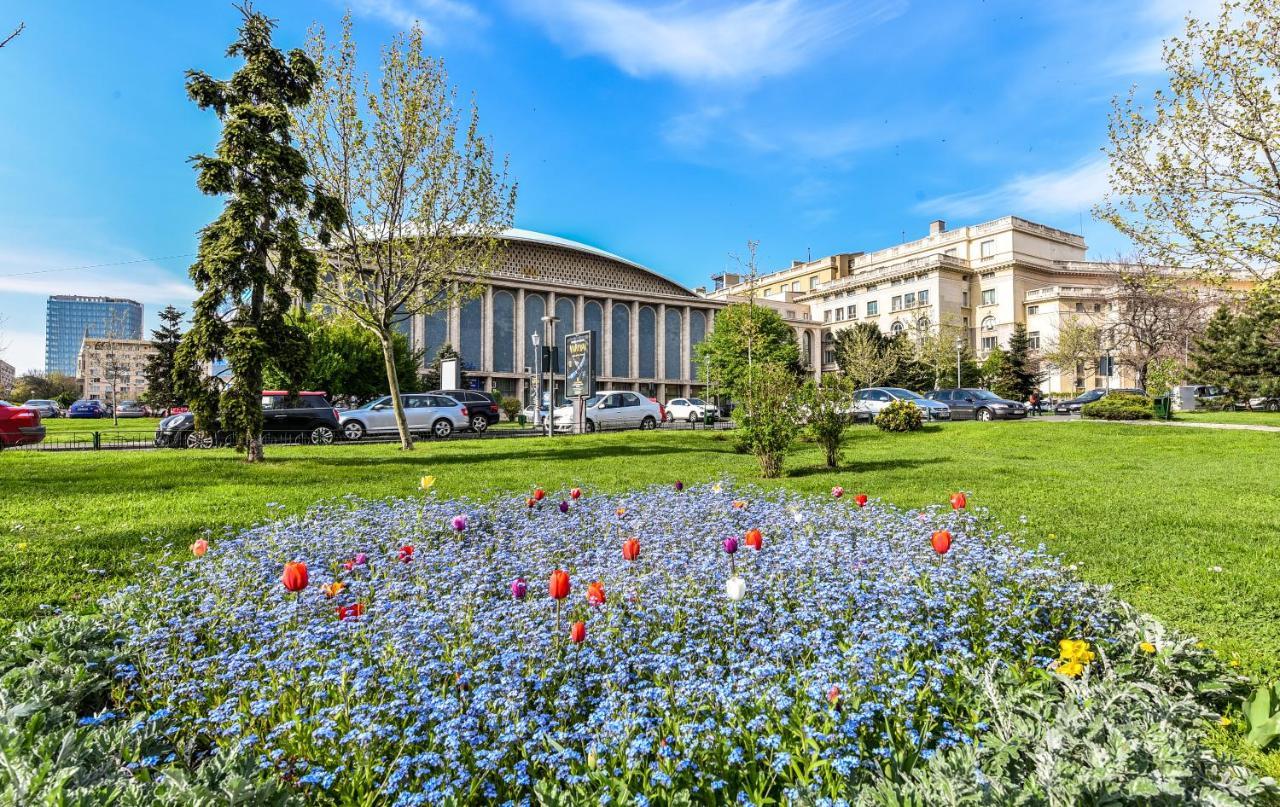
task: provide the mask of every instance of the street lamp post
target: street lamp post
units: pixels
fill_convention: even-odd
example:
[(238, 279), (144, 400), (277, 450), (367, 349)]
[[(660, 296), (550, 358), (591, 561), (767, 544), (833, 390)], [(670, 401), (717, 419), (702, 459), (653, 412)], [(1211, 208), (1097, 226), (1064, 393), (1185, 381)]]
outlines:
[(956, 384), (957, 388), (962, 388), (961, 373), (961, 367), (962, 353), (964, 346), (964, 342), (962, 338), (957, 337), (954, 343), (956, 354)]
[(530, 336), (534, 351), (533, 373), (534, 377), (534, 414), (533, 423), (536, 428), (541, 428), (542, 423), (541, 410), (541, 402), (542, 398), (541, 389), (542, 374), (541, 367), (542, 358), (541, 345), (541, 335), (536, 330)]
[(546, 330), (545, 336), (549, 354), (548, 369), (548, 436), (554, 436), (555, 386), (555, 369), (554, 365), (555, 349), (554, 324), (558, 321), (558, 317), (551, 315), (546, 315), (541, 318)]

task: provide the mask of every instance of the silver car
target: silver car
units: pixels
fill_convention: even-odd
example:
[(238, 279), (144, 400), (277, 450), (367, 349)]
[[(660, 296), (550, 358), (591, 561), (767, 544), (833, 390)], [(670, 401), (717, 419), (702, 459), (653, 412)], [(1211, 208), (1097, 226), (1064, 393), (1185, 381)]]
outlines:
[(42, 419), (51, 419), (64, 416), (61, 407), (56, 401), (43, 399), (33, 399), (25, 402), (22, 406), (34, 409), (38, 411)]
[[(428, 433), (436, 437), (448, 437), (456, 430), (465, 428), (469, 425), (468, 408), (448, 396), (418, 393), (414, 394), (402, 394), (401, 398), (410, 431), (414, 433)], [(349, 440), (359, 440), (368, 435), (396, 434), (398, 429), (390, 395), (374, 400), (358, 408), (338, 413), (342, 435)]]
[[(626, 391), (602, 392), (584, 401), (585, 431), (590, 431), (626, 428), (654, 429), (662, 422), (662, 415), (660, 405), (634, 392)], [(572, 429), (574, 417), (573, 405), (559, 406), (554, 412), (556, 431)]]
[(875, 387), (858, 390), (855, 394), (853, 410), (856, 418), (872, 420), (885, 408), (895, 401), (902, 400), (908, 401), (921, 410), (927, 420), (951, 420), (951, 410), (947, 405), (927, 399), (906, 389), (890, 387)]

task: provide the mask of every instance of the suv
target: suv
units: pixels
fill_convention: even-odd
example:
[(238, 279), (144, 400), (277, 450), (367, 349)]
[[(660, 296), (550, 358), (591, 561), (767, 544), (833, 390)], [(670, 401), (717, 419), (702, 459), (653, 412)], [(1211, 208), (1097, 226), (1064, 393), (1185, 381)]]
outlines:
[(435, 395), (443, 395), (453, 399), (467, 408), (469, 415), (469, 430), (476, 432), (482, 432), (491, 426), (497, 424), (500, 418), (500, 409), (494, 396), (488, 393), (470, 390), (433, 390), (428, 394)]
[[(338, 411), (330, 405), (323, 392), (300, 392), (292, 396), (288, 391), (271, 390), (262, 392), (263, 424), (263, 439), (264, 443), (307, 442), (317, 445), (331, 445), (340, 429)], [(218, 428), (212, 433), (195, 430), (193, 413), (187, 412), (162, 419), (157, 427), (154, 442), (156, 446), (199, 448), (209, 448), (227, 443), (230, 435)]]
[(671, 421), (680, 420), (687, 420), (690, 424), (701, 420), (709, 414), (714, 421), (716, 416), (713, 406), (698, 398), (677, 398), (667, 402), (666, 407), (667, 419)]
[(977, 388), (936, 389), (925, 394), (928, 399), (944, 403), (950, 407), (953, 419), (972, 419), (982, 421), (997, 419), (1026, 418), (1028, 409), (1021, 403), (1003, 398), (988, 390)]

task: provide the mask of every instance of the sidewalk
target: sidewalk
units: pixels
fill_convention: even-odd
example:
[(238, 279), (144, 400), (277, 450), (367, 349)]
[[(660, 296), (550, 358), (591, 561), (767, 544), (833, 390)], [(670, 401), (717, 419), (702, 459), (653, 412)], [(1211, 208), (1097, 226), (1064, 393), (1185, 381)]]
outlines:
[(1227, 423), (1221, 423), (1198, 421), (1131, 420), (1113, 421), (1062, 415), (1050, 415), (1028, 419), (1052, 422), (1070, 422), (1074, 421), (1100, 423), (1116, 423), (1128, 425), (1156, 426), (1254, 431), (1265, 432), (1280, 432), (1280, 426), (1257, 424)]

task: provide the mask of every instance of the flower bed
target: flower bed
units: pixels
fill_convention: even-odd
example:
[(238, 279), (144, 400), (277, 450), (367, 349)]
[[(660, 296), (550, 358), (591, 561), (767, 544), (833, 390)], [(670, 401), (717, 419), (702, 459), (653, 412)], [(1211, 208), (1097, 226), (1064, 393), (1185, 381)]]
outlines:
[[(1034, 790), (1046, 748), (1072, 749), (1046, 789), (1084, 795), (1156, 786), (1156, 793), (1248, 800), (1266, 786), (1202, 751), (1195, 734), (1227, 688), (1212, 656), (1140, 619), (1122, 604), (1076, 580), (1042, 550), (1024, 550), (954, 498), (953, 506), (906, 512), (860, 496), (816, 498), (714, 486), (641, 490), (624, 496), (571, 495), (478, 503), (425, 497), (381, 502), (346, 501), (192, 547), (199, 556), (165, 567), (103, 605), (118, 638), (110, 669), (117, 681), (111, 705), (82, 720), (83, 728), (135, 738), (121, 756), (137, 786), (173, 786), (175, 772), (228, 764), (273, 797), (301, 797), (311, 803), (426, 803), (793, 800), (846, 803), (911, 791), (932, 802), (940, 788), (975, 795)], [(1108, 765), (1096, 746), (1153, 743), (1165, 750)], [(1054, 735), (1075, 720), (1077, 742)], [(1095, 702), (1104, 691), (1123, 714)]]

